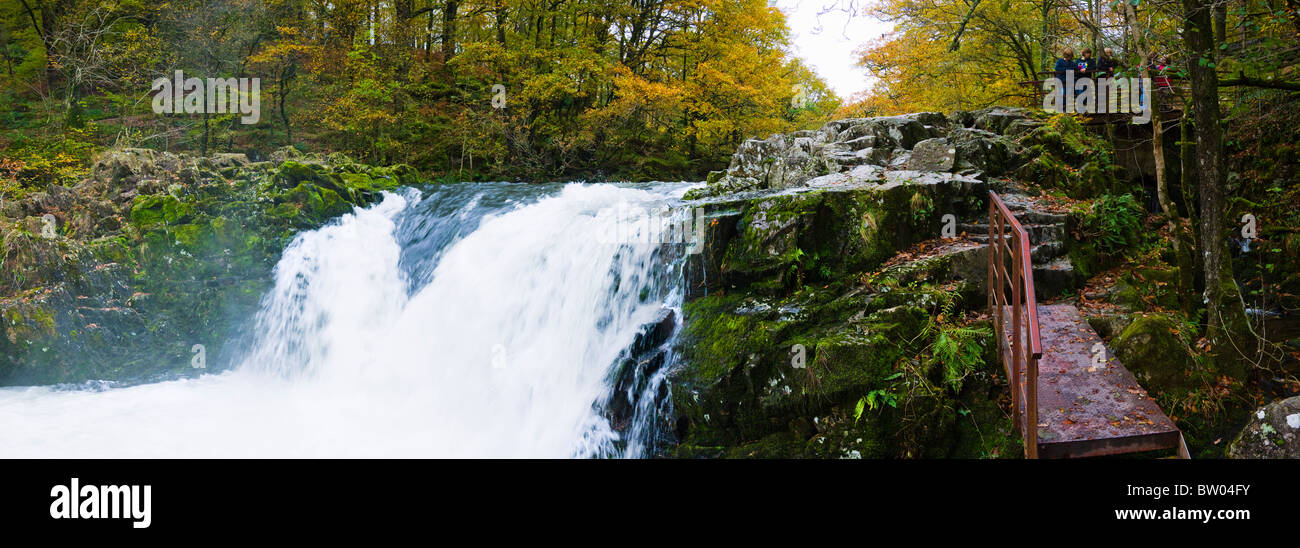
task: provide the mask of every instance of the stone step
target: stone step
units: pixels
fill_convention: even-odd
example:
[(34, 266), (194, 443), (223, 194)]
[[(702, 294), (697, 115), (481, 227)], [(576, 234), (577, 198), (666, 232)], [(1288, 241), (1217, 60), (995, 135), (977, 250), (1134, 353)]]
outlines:
[[(1022, 225), (1029, 234), (1031, 246), (1043, 243), (1061, 240), (1065, 235), (1065, 225), (1053, 224), (1046, 225)], [(963, 224), (958, 226), (958, 230), (966, 232), (970, 239), (983, 243), (988, 243), (988, 225), (969, 225)]]
[[(987, 272), (987, 245), (980, 245), (967, 240), (957, 240), (926, 252), (927, 256), (890, 266), (883, 271), (904, 284), (918, 281), (941, 282), (956, 280), (964, 280), (972, 282), (980, 293), (985, 292)], [(1064, 255), (1065, 248), (1062, 242), (1049, 242), (1032, 247), (1030, 252), (1034, 267), (1036, 288), (1045, 295), (1056, 296), (1066, 290), (1075, 288), (1078, 280), (1074, 275), (1072, 266)]]
[(1033, 265), (1033, 274), (1036, 297), (1039, 302), (1062, 295), (1067, 291), (1076, 289), (1083, 281), (1071, 262), (1065, 257), (1058, 257), (1046, 263)]
[[(986, 233), (988, 225), (982, 218), (971, 222), (962, 222), (958, 223), (958, 228), (972, 232)], [(1021, 226), (1028, 228), (1031, 226), (1056, 226), (1065, 227), (1065, 221), (1058, 222), (1049, 220), (1045, 222), (1037, 222), (1021, 221)], [(1037, 216), (1035, 219), (1039, 219)]]
[(1057, 214), (1034, 210), (1023, 210), (1012, 214), (1023, 224), (1063, 224), (1068, 220), (1068, 215)]
[(1065, 252), (1065, 247), (1062, 241), (1049, 241), (1031, 248), (1031, 260), (1033, 264), (1044, 264), (1063, 256)]
[[(1034, 264), (1044, 263), (1063, 255), (1065, 251), (1064, 243), (1058, 239), (1051, 239), (1035, 244), (1033, 243), (1034, 235), (1031, 231), (1031, 244), (1034, 244), (1031, 248), (1031, 259)], [(960, 225), (959, 230), (966, 232), (967, 239), (986, 245), (988, 241), (988, 237), (987, 233), (981, 232), (973, 232), (971, 225)], [(983, 226), (978, 226), (977, 229), (983, 229)]]
[(1064, 223), (1068, 216), (1035, 209), (1034, 199), (1026, 195), (1015, 193), (1000, 194), (1004, 202), (1015, 217), (1023, 223), (1027, 222), (1037, 224)]

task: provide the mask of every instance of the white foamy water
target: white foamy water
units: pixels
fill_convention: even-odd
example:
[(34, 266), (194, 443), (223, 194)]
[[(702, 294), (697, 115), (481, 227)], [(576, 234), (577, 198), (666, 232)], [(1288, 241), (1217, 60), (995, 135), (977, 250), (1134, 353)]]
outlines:
[[(402, 215), (420, 215), (417, 193), (387, 195), (382, 203), (295, 238), (275, 270), (275, 285), (255, 320), (257, 337), (242, 364), (222, 374), (98, 391), (29, 387), (0, 389), (0, 456), (80, 458), (131, 457), (578, 457), (618, 455), (618, 437), (598, 409), (610, 392), (610, 366), (644, 323), (654, 320), (666, 305), (663, 266), (653, 246), (600, 243), (615, 227), (619, 202), (650, 208), (685, 189), (653, 190), (575, 184), (525, 205), (483, 216), (476, 228), (457, 237), (418, 278), (430, 281), (410, 289), (412, 274), (403, 270)], [(460, 216), (479, 206), (477, 197), (461, 206)]]

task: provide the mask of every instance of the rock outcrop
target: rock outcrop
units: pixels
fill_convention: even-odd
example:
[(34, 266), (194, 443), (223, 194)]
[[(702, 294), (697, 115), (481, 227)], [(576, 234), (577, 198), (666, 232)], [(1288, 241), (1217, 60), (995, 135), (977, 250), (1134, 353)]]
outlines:
[(252, 162), (240, 153), (201, 158), (139, 148), (106, 153), (92, 167), (91, 176), (72, 189), (55, 185), (4, 204), (0, 216), (0, 385), (65, 383), (99, 379), (145, 380), (162, 375), (193, 374), (193, 345), (203, 344), (208, 371), (218, 368), (235, 353), (227, 344), (239, 318), (254, 311), (279, 253), (294, 234), (379, 199), (381, 191), (416, 183), (419, 174), (409, 166), (374, 167), (357, 164), (343, 156), (296, 155), (294, 161)]
[(1184, 389), (1193, 383), (1191, 375), (1197, 368), (1187, 343), (1177, 336), (1180, 326), (1167, 316), (1157, 315), (1145, 315), (1134, 318), (1111, 342), (1116, 354), (1145, 388), (1162, 393), (1171, 393), (1177, 389)]
[[(1019, 455), (1018, 441), (995, 402), (1002, 389), (995, 360), (986, 356), (955, 385), (944, 383), (946, 366), (930, 358), (937, 332), (955, 326), (941, 323), (943, 315), (981, 308), (987, 267), (983, 246), (971, 238), (952, 239), (918, 257), (897, 261), (911, 247), (940, 239), (947, 214), (964, 221), (963, 230), (979, 231), (979, 220), (987, 215), (987, 183), (972, 175), (888, 169), (866, 164), (843, 173), (823, 176), (784, 190), (752, 191), (700, 200), (707, 224), (703, 251), (687, 263), (688, 298), (683, 331), (677, 340), (681, 365), (670, 372), (678, 456), (777, 457), (987, 457)], [(870, 394), (896, 394), (895, 404), (856, 413), (859, 400)], [(1026, 221), (1051, 222), (1062, 219), (1021, 206), (1017, 211)], [(975, 345), (987, 354), (994, 350), (986, 325)]]
[(708, 187), (690, 197), (699, 198), (749, 190), (782, 189), (803, 186), (819, 177), (852, 171), (861, 166), (934, 173), (953, 173), (969, 176), (1002, 176), (1023, 164), (1016, 141), (1010, 138), (1043, 125), (1026, 110), (997, 108), (973, 114), (960, 113), (951, 118), (939, 113), (918, 113), (898, 116), (833, 120), (818, 130), (807, 130), (746, 141), (739, 146), (727, 170), (710, 174)]
[[(726, 171), (711, 174), (706, 186), (687, 194), (688, 205), (703, 209), (707, 224), (702, 252), (690, 258), (685, 269), (688, 285), (682, 331), (677, 340), (680, 364), (669, 372), (676, 444), (665, 451), (675, 456), (772, 457), (1013, 457), (1021, 454), (1020, 441), (997, 402), (1006, 390), (987, 323), (970, 319), (986, 307), (988, 190), (997, 190), (1029, 233), (1035, 280), (1040, 300), (1077, 288), (1082, 280), (1071, 267), (1071, 215), (1042, 208), (1016, 179), (1065, 163), (1079, 147), (1097, 145), (1069, 118), (1042, 119), (1024, 110), (996, 108), (947, 116), (936, 113), (833, 121), (818, 129), (747, 141), (738, 149)], [(960, 346), (963, 358), (941, 354)]]
[(1244, 459), (1277, 458), (1300, 459), (1300, 395), (1268, 404), (1258, 409), (1252, 416), (1250, 421), (1229, 447), (1228, 454), (1231, 458)]

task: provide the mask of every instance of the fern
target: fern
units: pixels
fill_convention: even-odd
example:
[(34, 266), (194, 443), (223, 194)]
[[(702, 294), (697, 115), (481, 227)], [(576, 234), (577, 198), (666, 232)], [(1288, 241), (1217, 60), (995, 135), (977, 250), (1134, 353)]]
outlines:
[(990, 328), (949, 324), (957, 313), (958, 293), (945, 291), (937, 293), (938, 299), (934, 316), (922, 331), (920, 337), (927, 338), (930, 342), (928, 347), (931, 363), (937, 362), (944, 367), (944, 382), (955, 391), (960, 390), (963, 379), (981, 362), (983, 354), (983, 341), (992, 335)]
[(983, 355), (983, 340), (991, 335), (991, 329), (984, 327), (953, 326), (943, 328), (938, 331), (931, 348), (932, 358), (942, 364), (945, 369), (945, 382), (954, 390), (959, 390), (963, 379), (978, 365)]
[(1142, 241), (1141, 220), (1143, 210), (1131, 194), (1115, 195), (1104, 195), (1093, 202), (1090, 208), (1083, 209), (1079, 232), (1082, 240), (1091, 244), (1102, 253), (1115, 254)]
[[(893, 408), (897, 408), (898, 402), (898, 395), (885, 388), (871, 390), (864, 396), (859, 399), (856, 405), (854, 414), (855, 424), (860, 419), (866, 409), (873, 411), (883, 405), (888, 405)], [(886, 381), (892, 381), (901, 377), (903, 373), (899, 372), (892, 375), (884, 379)]]

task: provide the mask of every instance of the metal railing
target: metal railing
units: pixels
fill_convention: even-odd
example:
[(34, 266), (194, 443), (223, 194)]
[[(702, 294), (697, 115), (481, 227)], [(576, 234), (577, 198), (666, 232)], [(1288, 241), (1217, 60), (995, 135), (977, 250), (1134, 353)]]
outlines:
[[(1021, 431), (1024, 441), (1026, 458), (1037, 458), (1038, 417), (1037, 400), (1038, 363), (1042, 355), (1036, 300), (1033, 281), (1030, 237), (1027, 232), (996, 193), (989, 190), (988, 299), (998, 346), (998, 354), (1006, 369), (1010, 385), (1015, 424)], [(1006, 317), (1009, 313), (1011, 322), (1009, 334), (1006, 329)], [(1009, 262), (1011, 272), (1006, 271)]]
[[(1153, 82), (1152, 86), (1160, 95), (1160, 111), (1164, 113), (1181, 111), (1183, 103), (1190, 92), (1190, 82), (1186, 78), (1173, 74), (1156, 74), (1153, 70), (1152, 74)], [(1056, 77), (1056, 71), (1041, 71), (1036, 74), (1046, 79), (1022, 81), (1016, 82), (1025, 91), (1013, 95), (1030, 99), (1040, 100), (1049, 92), (1044, 87), (1045, 82)], [(1123, 104), (1123, 101), (1131, 101), (1135, 94), (1147, 93), (1142, 88), (1126, 90), (1124, 95), (1119, 96), (1113, 101), (1107, 97), (1106, 105), (1109, 111), (1112, 102)], [(1104, 116), (1105, 112), (1095, 114), (1087, 114), (1084, 116)], [(1163, 79), (1164, 85), (1156, 81), (1157, 76)], [(1138, 74), (1129, 74), (1129, 76), (1138, 76)], [(1094, 75), (1087, 78), (1096, 78)]]

